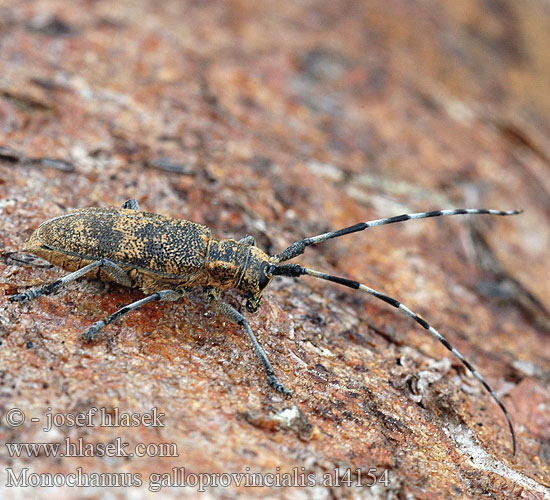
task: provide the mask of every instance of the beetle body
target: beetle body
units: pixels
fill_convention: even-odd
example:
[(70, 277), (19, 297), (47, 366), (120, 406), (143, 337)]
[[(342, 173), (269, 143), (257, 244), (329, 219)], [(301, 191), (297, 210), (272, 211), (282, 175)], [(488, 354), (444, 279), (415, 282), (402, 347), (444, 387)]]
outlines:
[(514, 454), (516, 449), (516, 439), (511, 419), (503, 403), (477, 370), (434, 328), (425, 320), (399, 301), (358, 282), (293, 264), (283, 263), (302, 254), (308, 246), (381, 225), (403, 222), (408, 220), (443, 216), (484, 214), (497, 215), (514, 215), (521, 212), (486, 209), (454, 209), (406, 214), (354, 224), (345, 228), (296, 241), (280, 253), (270, 256), (256, 247), (254, 238), (247, 236), (238, 241), (230, 239), (215, 240), (206, 226), (187, 221), (141, 211), (136, 200), (128, 200), (119, 208), (85, 208), (45, 221), (33, 234), (24, 249), (72, 272), (52, 283), (11, 296), (11, 300), (24, 302), (59, 289), (63, 285), (83, 276), (114, 281), (125, 286), (140, 288), (147, 296), (122, 308), (102, 320), (95, 322), (84, 335), (87, 340), (92, 340), (103, 327), (127, 313), (153, 300), (177, 300), (190, 288), (202, 286), (211, 305), (225, 316), (246, 329), (255, 350), (264, 367), (270, 385), (280, 393), (289, 396), (290, 392), (277, 378), (267, 356), (256, 339), (245, 317), (232, 306), (221, 300), (221, 292), (229, 288), (237, 289), (247, 300), (246, 307), (253, 313), (259, 306), (263, 291), (275, 276), (301, 277), (305, 275), (333, 282), (368, 294), (392, 306), (411, 318), (453, 353), (482, 384), (501, 408), (507, 420), (512, 437)]
[[(121, 268), (131, 280), (131, 286), (139, 288), (148, 295), (168, 288), (180, 290), (197, 286), (210, 286), (221, 291), (230, 288), (238, 289), (250, 302), (249, 309), (257, 308), (261, 299), (260, 280), (260, 268), (270, 262), (270, 257), (255, 246), (229, 239), (223, 240), (212, 239), (210, 228), (196, 223), (141, 211), (122, 208), (86, 208), (56, 217), (41, 224), (26, 243), (25, 251), (31, 252), (68, 271), (75, 271), (99, 259), (107, 259)], [(84, 276), (110, 281), (118, 281), (110, 274), (99, 266)]]

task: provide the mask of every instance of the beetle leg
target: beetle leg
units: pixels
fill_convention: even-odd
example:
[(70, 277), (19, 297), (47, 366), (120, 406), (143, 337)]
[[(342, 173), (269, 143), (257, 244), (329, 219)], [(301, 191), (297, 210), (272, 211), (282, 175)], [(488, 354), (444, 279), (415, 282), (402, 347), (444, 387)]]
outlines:
[(256, 246), (256, 242), (254, 237), (250, 235), (246, 235), (237, 242), (240, 244), (242, 244), (250, 246)]
[(93, 262), (86, 266), (57, 280), (57, 281), (35, 288), (30, 289), (22, 293), (17, 294), (10, 297), (10, 301), (25, 302), (43, 295), (47, 295), (53, 292), (63, 285), (75, 280), (86, 274), (92, 270), (101, 266), (103, 261), (99, 260)]
[(101, 259), (100, 262), (102, 262), (101, 269), (103, 271), (107, 274), (117, 283), (124, 286), (128, 287), (132, 287), (133, 283), (129, 276), (123, 269), (113, 262), (106, 259)]
[(122, 204), (121, 208), (124, 209), (140, 210), (140, 208), (138, 202), (134, 199), (129, 199)]
[(11, 296), (8, 300), (16, 302), (25, 302), (43, 295), (51, 294), (62, 286), (83, 276), (96, 268), (103, 268), (111, 278), (118, 283), (127, 286), (132, 286), (132, 282), (124, 270), (114, 263), (106, 259), (99, 259), (51, 283), (35, 288), (30, 289), (24, 292)]
[(182, 296), (183, 292), (172, 290), (162, 290), (125, 306), (105, 318), (94, 323), (84, 335), (85, 340), (91, 341), (102, 328), (119, 318), (121, 316), (148, 303), (155, 300), (166, 300), (171, 301), (176, 300)]
[(291, 392), (280, 382), (278, 381), (273, 368), (265, 352), (259, 344), (246, 318), (230, 305), (222, 301), (211, 291), (206, 293), (207, 298), (214, 308), (236, 324), (245, 328), (251, 340), (257, 355), (264, 367), (268, 380), (269, 385), (278, 392), (286, 396), (290, 396)]

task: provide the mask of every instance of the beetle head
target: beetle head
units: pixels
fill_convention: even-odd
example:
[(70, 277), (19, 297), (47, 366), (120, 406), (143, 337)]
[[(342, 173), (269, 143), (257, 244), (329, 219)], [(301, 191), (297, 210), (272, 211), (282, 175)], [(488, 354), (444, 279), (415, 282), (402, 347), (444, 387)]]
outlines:
[(250, 247), (250, 255), (242, 276), (239, 287), (246, 299), (246, 307), (249, 312), (255, 312), (258, 308), (261, 302), (263, 291), (269, 284), (273, 277), (269, 271), (271, 267), (270, 257), (262, 251), (256, 247)]

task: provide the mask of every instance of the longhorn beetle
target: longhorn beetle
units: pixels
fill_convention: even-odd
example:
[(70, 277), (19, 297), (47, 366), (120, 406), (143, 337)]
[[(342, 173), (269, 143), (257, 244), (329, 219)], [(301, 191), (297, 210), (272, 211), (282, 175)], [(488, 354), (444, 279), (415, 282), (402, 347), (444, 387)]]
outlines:
[(9, 300), (23, 302), (56, 291), (62, 286), (83, 276), (111, 281), (129, 287), (137, 287), (145, 293), (145, 297), (123, 307), (109, 316), (94, 323), (84, 335), (85, 340), (91, 341), (103, 327), (129, 312), (155, 300), (175, 301), (192, 288), (201, 286), (209, 303), (218, 311), (240, 326), (244, 327), (265, 370), (269, 385), (284, 396), (291, 396), (290, 392), (277, 378), (271, 364), (243, 315), (221, 299), (221, 291), (231, 288), (237, 289), (246, 300), (246, 309), (254, 313), (259, 307), (264, 290), (275, 276), (299, 277), (305, 275), (329, 281), (365, 292), (400, 310), (419, 324), (456, 356), (481, 383), (503, 411), (511, 433), (514, 456), (516, 451), (516, 437), (510, 416), (503, 403), (480, 374), (440, 333), (417, 314), (397, 300), (356, 281), (324, 273), (295, 264), (283, 263), (304, 253), (306, 247), (331, 239), (377, 226), (415, 219), (466, 214), (516, 215), (520, 210), (504, 211), (485, 209), (455, 209), (406, 214), (361, 223), (294, 242), (281, 253), (270, 256), (256, 247), (254, 238), (248, 235), (238, 241), (230, 239), (215, 240), (208, 227), (192, 222), (141, 211), (136, 200), (130, 199), (119, 208), (85, 208), (56, 217), (41, 224), (26, 243), (24, 250), (37, 255), (60, 267), (72, 272), (52, 283), (11, 296)]

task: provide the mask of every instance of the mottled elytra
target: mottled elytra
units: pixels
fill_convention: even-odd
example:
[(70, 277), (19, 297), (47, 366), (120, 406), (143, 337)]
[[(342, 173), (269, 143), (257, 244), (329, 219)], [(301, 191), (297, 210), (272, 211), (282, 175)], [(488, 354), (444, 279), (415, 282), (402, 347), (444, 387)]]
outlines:
[(200, 286), (209, 302), (215, 309), (246, 330), (266, 373), (269, 385), (285, 396), (291, 396), (290, 391), (278, 380), (267, 356), (255, 337), (245, 317), (233, 307), (221, 300), (221, 292), (230, 288), (237, 289), (246, 300), (246, 309), (254, 313), (259, 307), (264, 290), (275, 276), (299, 277), (305, 275), (333, 282), (354, 289), (361, 290), (400, 310), (419, 324), (453, 353), (480, 382), (500, 407), (506, 418), (511, 433), (514, 455), (516, 451), (516, 437), (509, 413), (502, 402), (480, 374), (440, 333), (422, 318), (399, 301), (353, 280), (331, 275), (298, 265), (282, 263), (303, 254), (306, 247), (328, 240), (376, 226), (415, 219), (466, 214), (516, 215), (521, 211), (503, 211), (484, 209), (455, 209), (407, 214), (360, 223), (335, 231), (307, 238), (293, 243), (281, 253), (270, 256), (256, 247), (253, 236), (246, 236), (238, 241), (230, 239), (217, 240), (211, 237), (210, 229), (200, 224), (141, 211), (136, 200), (130, 199), (119, 208), (85, 208), (56, 217), (41, 224), (26, 243), (25, 250), (41, 257), (71, 272), (53, 283), (12, 296), (10, 300), (23, 302), (55, 291), (63, 285), (83, 276), (112, 281), (128, 287), (137, 287), (145, 293), (145, 297), (120, 309), (113, 314), (93, 324), (84, 335), (85, 340), (92, 340), (102, 328), (130, 311), (154, 300), (175, 301), (192, 288)]

